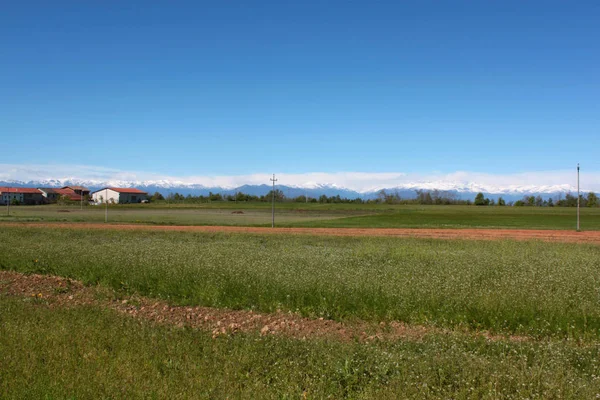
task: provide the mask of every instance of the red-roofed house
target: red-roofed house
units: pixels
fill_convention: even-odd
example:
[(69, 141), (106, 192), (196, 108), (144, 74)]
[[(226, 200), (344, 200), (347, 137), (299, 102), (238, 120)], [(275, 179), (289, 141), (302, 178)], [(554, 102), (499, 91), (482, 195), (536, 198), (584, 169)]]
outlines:
[(44, 200), (42, 193), (38, 189), (34, 188), (12, 187), (0, 187), (0, 204), (6, 205), (8, 201), (11, 203), (16, 202), (19, 204), (26, 204), (30, 205), (35, 204), (42, 204)]
[(40, 191), (45, 198), (47, 202), (53, 203), (61, 199), (61, 198), (65, 198), (71, 201), (81, 201), (82, 199), (80, 194), (78, 194), (72, 189), (68, 187), (59, 189), (57, 188), (39, 188)]
[(66, 186), (60, 189), (69, 189), (73, 191), (78, 195), (83, 196), (87, 196), (90, 194), (90, 190), (82, 186)]
[(98, 190), (92, 193), (92, 198), (95, 203), (104, 203), (106, 200), (110, 203), (118, 203), (122, 204), (127, 203), (139, 203), (147, 199), (149, 193), (133, 188), (119, 188), (109, 187)]

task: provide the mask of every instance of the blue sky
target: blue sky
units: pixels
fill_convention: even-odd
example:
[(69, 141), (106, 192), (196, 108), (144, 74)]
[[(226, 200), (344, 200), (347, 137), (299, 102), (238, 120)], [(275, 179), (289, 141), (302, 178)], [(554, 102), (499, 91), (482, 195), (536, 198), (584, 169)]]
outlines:
[(459, 171), (489, 174), (509, 174), (572, 169), (578, 161), (589, 171), (600, 171), (600, 1), (414, 2), (280, 1), (266, 2), (117, 2), (43, 2), (5, 2), (0, 13), (0, 109), (1, 163), (24, 167), (31, 164), (85, 165), (174, 176), (196, 176), (358, 171), (371, 173), (448, 174)]

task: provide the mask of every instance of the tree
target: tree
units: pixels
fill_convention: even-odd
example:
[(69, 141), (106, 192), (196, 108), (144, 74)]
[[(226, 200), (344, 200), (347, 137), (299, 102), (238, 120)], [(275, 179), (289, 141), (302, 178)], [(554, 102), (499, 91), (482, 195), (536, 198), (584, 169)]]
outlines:
[(543, 200), (541, 196), (539, 194), (535, 199), (535, 206), (539, 207), (543, 206)]
[(236, 195), (236, 201), (240, 201), (238, 202), (244, 201), (248, 201), (248, 195), (245, 194), (241, 192), (237, 192)]
[(429, 191), (420, 190), (416, 190), (417, 198), (417, 202), (420, 204), (426, 205), (430, 205), (434, 203), (433, 197)]
[(433, 204), (433, 199), (430, 192), (427, 192), (425, 195), (424, 201), (423, 204), (429, 205)]
[(284, 192), (282, 190), (276, 189), (275, 190), (275, 191), (272, 190), (267, 193), (266, 197), (267, 201), (271, 201), (274, 193), (274, 197), (275, 201), (279, 202), (284, 200), (285, 198)]
[(548, 198), (547, 205), (549, 207), (554, 207), (554, 203), (552, 198)]
[(222, 201), (223, 199), (222, 195), (219, 193), (214, 194), (216, 193), (209, 192), (209, 201)]
[(598, 204), (598, 200), (597, 195), (593, 192), (589, 192), (587, 196), (587, 207), (596, 207)]
[(151, 197), (151, 201), (164, 200), (164, 196), (160, 193), (159, 192), (155, 192)]
[(176, 192), (173, 194), (170, 193), (168, 197), (170, 202), (180, 202), (185, 200), (185, 196), (184, 195), (177, 192)]
[(572, 195), (571, 193), (567, 193), (564, 200), (560, 200), (559, 202), (559, 206), (563, 206), (574, 207), (577, 205), (577, 197)]
[(497, 202), (498, 206), (504, 206), (506, 205), (505, 200), (501, 197), (499, 197)]
[(476, 206), (480, 206), (485, 205), (489, 204), (489, 199), (487, 203), (488, 204), (486, 204), (486, 200), (482, 192), (479, 192), (476, 196), (474, 202), (474, 203)]

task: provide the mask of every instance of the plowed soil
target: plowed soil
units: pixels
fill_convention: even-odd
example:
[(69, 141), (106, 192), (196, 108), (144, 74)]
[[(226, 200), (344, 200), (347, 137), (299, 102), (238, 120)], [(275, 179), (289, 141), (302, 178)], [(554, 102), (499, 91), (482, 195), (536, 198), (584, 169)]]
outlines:
[[(125, 295), (103, 287), (86, 286), (78, 281), (62, 277), (42, 275), (28, 275), (11, 271), (0, 271), (0, 297), (5, 296), (16, 297), (28, 300), (41, 307), (69, 307), (96, 306), (112, 309), (135, 318), (140, 318), (157, 323), (191, 327), (211, 332), (214, 339), (222, 335), (232, 335), (243, 332), (254, 332), (263, 335), (282, 335), (299, 339), (318, 337), (325, 337), (343, 341), (402, 340), (420, 340), (428, 333), (448, 334), (452, 332), (439, 328), (405, 324), (397, 321), (376, 323), (363, 321), (339, 322), (321, 318), (317, 319), (306, 318), (294, 313), (277, 312), (269, 314), (243, 310), (234, 310), (205, 307), (196, 307), (174, 306), (160, 300), (133, 295)], [(521, 336), (497, 336), (484, 331), (465, 331), (460, 332), (470, 335), (480, 336), (493, 341), (503, 339), (514, 341), (527, 341), (532, 339)]]
[(554, 242), (587, 243), (600, 244), (600, 231), (591, 231), (581, 232), (562, 230), (533, 230), (511, 229), (437, 229), (415, 228), (278, 228), (227, 226), (174, 226), (130, 224), (101, 224), (79, 223), (4, 223), (0, 226), (6, 225), (79, 229), (108, 229), (158, 231), (214, 232), (237, 233), (272, 234), (316, 235), (335, 236), (376, 236), (430, 238), (443, 239), (488, 240), (510, 239), (515, 240), (536, 240)]

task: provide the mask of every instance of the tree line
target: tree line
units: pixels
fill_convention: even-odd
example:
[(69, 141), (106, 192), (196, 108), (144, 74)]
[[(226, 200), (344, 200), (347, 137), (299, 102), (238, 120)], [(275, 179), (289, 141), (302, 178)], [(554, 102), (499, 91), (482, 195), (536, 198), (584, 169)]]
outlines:
[[(554, 198), (550, 197), (544, 200), (540, 195), (536, 196), (524, 196), (523, 199), (508, 203), (500, 196), (497, 201), (485, 197), (483, 193), (479, 192), (476, 196), (473, 203), (478, 206), (486, 206), (491, 205), (506, 206), (504, 205), (522, 207), (526, 206), (535, 207), (552, 207), (556, 206), (561, 207), (577, 207), (577, 196), (570, 193), (567, 193), (563, 199), (562, 194), (561, 194)], [(593, 192), (590, 192), (586, 195), (579, 194), (579, 203), (581, 207), (597, 207), (599, 206), (597, 194)]]
[[(304, 195), (293, 197), (286, 196), (283, 191), (277, 189), (260, 196), (238, 192), (234, 194), (211, 193), (204, 195), (194, 196), (190, 194), (186, 196), (179, 193), (171, 193), (165, 197), (157, 191), (149, 199), (153, 202), (178, 203), (188, 204), (218, 202), (271, 202), (273, 194), (276, 202), (317, 203), (326, 204), (363, 204), (450, 205), (501, 206), (564, 207), (573, 207), (577, 205), (577, 196), (570, 193), (544, 199), (540, 196), (525, 196), (520, 200), (507, 202), (501, 196), (496, 199), (487, 198), (481, 192), (476, 195), (473, 201), (461, 199), (455, 192), (435, 190), (415, 190), (415, 197), (401, 197), (398, 191), (390, 191), (382, 190), (377, 193), (377, 197), (372, 199), (354, 198), (346, 198), (339, 195), (332, 196), (322, 195), (318, 197), (308, 197)], [(585, 207), (596, 207), (600, 205), (597, 195), (592, 191), (585, 195), (580, 195), (580, 206)]]
[(238, 192), (234, 194), (226, 194), (209, 192), (209, 195), (200, 195), (196, 196), (189, 194), (187, 196), (179, 193), (170, 193), (166, 196), (156, 191), (149, 199), (153, 202), (178, 203), (186, 203), (190, 204), (216, 202), (271, 202), (273, 194), (276, 202), (316, 203), (327, 204), (408, 204), (441, 205), (460, 204), (469, 205), (473, 202), (469, 200), (462, 200), (454, 192), (435, 190), (431, 191), (419, 190), (415, 191), (415, 197), (410, 198), (401, 197), (397, 191), (388, 191), (382, 190), (378, 193), (376, 198), (368, 199), (358, 198), (346, 198), (339, 195), (332, 196), (322, 195), (318, 197), (313, 197), (302, 195), (294, 197), (287, 197), (282, 190), (277, 189), (260, 196), (247, 194), (242, 192)]

